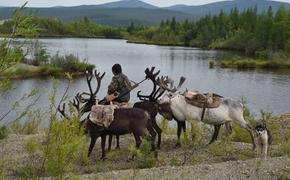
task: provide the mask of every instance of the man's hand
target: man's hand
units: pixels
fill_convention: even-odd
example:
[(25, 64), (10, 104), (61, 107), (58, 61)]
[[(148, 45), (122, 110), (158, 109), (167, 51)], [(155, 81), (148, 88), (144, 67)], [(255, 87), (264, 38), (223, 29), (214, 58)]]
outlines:
[(114, 92), (114, 93), (106, 96), (106, 100), (109, 102), (110, 102), (116, 99), (117, 97), (118, 99), (119, 93), (118, 92)]

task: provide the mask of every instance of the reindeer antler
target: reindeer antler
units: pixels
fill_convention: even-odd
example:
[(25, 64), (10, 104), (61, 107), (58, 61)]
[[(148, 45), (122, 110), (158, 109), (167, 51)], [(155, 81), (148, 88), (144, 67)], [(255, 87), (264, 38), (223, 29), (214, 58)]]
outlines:
[[(101, 82), (104, 76), (105, 76), (105, 72), (101, 74), (99, 71), (98, 73), (96, 69), (93, 73), (89, 73), (87, 70), (85, 74), (86, 76), (87, 84), (89, 88), (90, 93), (84, 92), (82, 92), (79, 97), (80, 97), (79, 100), (82, 100), (85, 104), (83, 108), (81, 111), (85, 112), (89, 112), (91, 109), (91, 108), (95, 103), (95, 99), (98, 92), (100, 88), (101, 84)], [(95, 76), (97, 83), (96, 89), (94, 92), (91, 85), (91, 83), (93, 76)], [(85, 98), (81, 95), (85, 95), (90, 97), (89, 98)], [(75, 103), (77, 103), (76, 101)]]
[(66, 105), (64, 102), (61, 109), (61, 105), (58, 105), (58, 109), (57, 110), (61, 113), (63, 117), (66, 117), (65, 111), (65, 107)]
[(146, 69), (145, 71), (146, 77), (147, 78), (151, 80), (153, 84), (153, 88), (151, 93), (149, 94), (151, 95), (140, 95), (141, 91), (138, 91), (137, 93), (137, 97), (142, 101), (152, 101), (154, 100), (154, 96), (157, 92), (156, 91), (156, 78), (160, 72), (160, 70), (154, 73), (155, 67), (151, 67), (151, 69), (147, 68)]
[(101, 81), (105, 75), (105, 71), (101, 76), (99, 71), (98, 73), (96, 69), (94, 72), (94, 76), (95, 75), (97, 82), (97, 86), (96, 90), (93, 95), (95, 96), (93, 97), (95, 97), (99, 90), (101, 85)]
[[(86, 76), (86, 78), (90, 93), (84, 92), (80, 94), (83, 95), (87, 95), (91, 97), (89, 99), (85, 99), (85, 100), (94, 99), (99, 90), (101, 85), (101, 81), (105, 75), (105, 72), (102, 74), (101, 75), (99, 71), (98, 73), (96, 69), (94, 72), (94, 75), (89, 73), (87, 70), (85, 74)], [(92, 88), (91, 83), (93, 76), (96, 76), (95, 77), (97, 82), (97, 86), (95, 91), (93, 92)]]
[[(161, 88), (162, 88), (169, 91), (174, 93), (175, 92), (179, 90), (184, 82), (185, 82), (186, 78), (182, 76), (181, 75), (179, 83), (177, 87), (173, 85), (174, 83), (174, 81), (172, 80), (167, 76), (164, 77), (163, 75), (160, 79), (158, 76), (157, 83)], [(168, 87), (168, 84), (170, 84), (170, 87)]]

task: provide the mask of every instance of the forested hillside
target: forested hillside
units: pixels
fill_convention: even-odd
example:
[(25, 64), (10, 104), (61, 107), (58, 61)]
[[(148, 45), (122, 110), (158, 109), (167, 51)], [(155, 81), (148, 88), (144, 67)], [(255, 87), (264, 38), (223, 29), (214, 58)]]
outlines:
[(189, 21), (177, 22), (174, 18), (166, 21), (162, 21), (159, 27), (155, 27), (145, 28), (141, 30), (134, 27), (130, 27), (130, 41), (157, 44), (190, 46), (207, 48), (236, 50), (241, 51), (249, 55), (254, 55), (266, 58), (271, 55), (273, 51), (281, 51), (290, 52), (290, 11), (282, 7), (274, 14), (271, 7), (265, 12), (259, 15), (256, 8), (251, 8), (239, 13), (237, 8), (232, 9), (228, 15), (222, 11), (217, 15), (207, 15), (196, 21)]

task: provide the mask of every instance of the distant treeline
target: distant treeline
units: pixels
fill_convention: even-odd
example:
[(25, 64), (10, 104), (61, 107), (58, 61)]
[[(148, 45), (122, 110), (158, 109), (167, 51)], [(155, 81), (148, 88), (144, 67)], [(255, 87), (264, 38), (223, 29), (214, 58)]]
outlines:
[[(271, 7), (267, 11), (261, 14), (257, 14), (257, 8), (251, 8), (239, 13), (237, 8), (232, 9), (228, 15), (222, 11), (217, 15), (207, 15), (195, 21), (186, 20), (182, 22), (177, 22), (175, 18), (161, 22), (159, 26), (152, 27), (132, 24), (127, 27), (114, 27), (98, 25), (86, 18), (70, 23), (64, 23), (56, 19), (47, 19), (35, 17), (35, 23), (37, 23), (40, 29), (40, 36), (62, 36), (85, 37), (123, 38), (127, 39), (131, 42), (167, 45), (176, 45), (197, 47), (217, 49), (224, 49), (241, 51), (248, 55), (256, 56), (260, 58), (269, 58), (275, 52), (282, 52), (283, 55), (289, 55), (290, 49), (290, 11), (282, 7), (274, 14)], [(11, 33), (12, 29), (12, 22), (8, 21), (0, 26), (0, 33), (5, 34)]]
[(218, 49), (238, 50), (250, 55), (254, 55), (261, 58), (269, 58), (273, 52), (281, 51), (289, 55), (290, 49), (290, 11), (282, 7), (278, 10), (276, 14), (273, 14), (271, 7), (267, 11), (259, 15), (256, 8), (248, 9), (243, 12), (239, 12), (236, 8), (232, 9), (230, 13), (226, 14), (222, 11), (217, 15), (208, 15), (196, 21), (192, 21), (176, 22), (175, 18), (166, 21), (162, 21), (159, 27), (150, 27), (144, 28), (136, 27), (132, 24), (128, 27), (130, 35), (129, 41), (133, 42), (159, 44), (170, 45), (177, 45), (198, 47)]
[[(97, 25), (97, 24), (91, 21), (86, 17), (83, 19), (74, 22), (68, 23), (64, 23), (57, 19), (49, 19), (37, 17), (33, 17), (33, 22), (38, 26), (39, 32), (40, 37), (57, 37), (59, 36), (64, 37), (62, 36), (69, 37), (89, 37), (112, 38), (121, 38), (123, 37), (121, 28), (117, 28), (108, 26)], [(12, 27), (14, 23), (11, 21), (6, 21), (1, 25), (0, 26), (0, 34), (11, 34), (12, 32)]]

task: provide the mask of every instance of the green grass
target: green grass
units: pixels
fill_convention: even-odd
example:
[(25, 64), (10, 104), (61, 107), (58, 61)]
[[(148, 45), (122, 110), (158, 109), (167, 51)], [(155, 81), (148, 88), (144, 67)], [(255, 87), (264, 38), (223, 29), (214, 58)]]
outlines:
[(248, 59), (245, 59), (241, 60), (222, 60), (220, 66), (223, 68), (232, 68), (245, 69), (254, 68), (271, 69), (290, 69), (290, 61), (286, 61), (270, 60), (262, 60)]
[(212, 68), (210, 69), (214, 68), (214, 67), (216, 64), (215, 60), (210, 60), (209, 63), (209, 68)]

